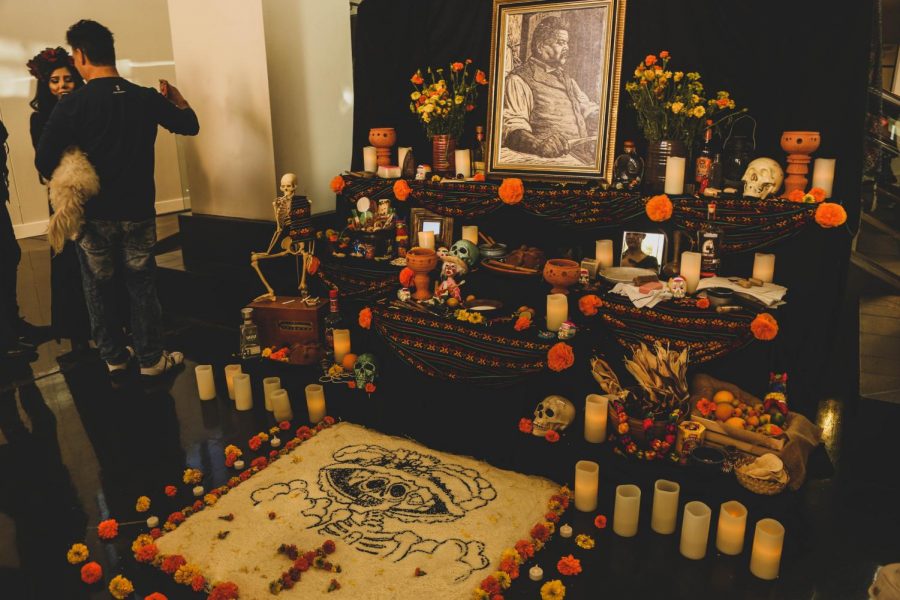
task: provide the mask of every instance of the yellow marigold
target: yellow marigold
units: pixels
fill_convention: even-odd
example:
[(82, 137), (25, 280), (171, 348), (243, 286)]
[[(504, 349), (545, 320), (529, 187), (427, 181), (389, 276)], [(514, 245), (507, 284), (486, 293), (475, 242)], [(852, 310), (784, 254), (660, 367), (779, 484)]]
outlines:
[(194, 576), (201, 574), (200, 568), (194, 564), (187, 563), (179, 567), (174, 574), (174, 582), (190, 586)]
[(150, 498), (146, 496), (142, 496), (137, 499), (136, 504), (136, 511), (141, 513), (145, 512), (150, 509), (151, 503)]
[(120, 575), (116, 575), (109, 583), (109, 590), (112, 596), (118, 600), (123, 600), (134, 592), (134, 587), (130, 580)]
[(565, 597), (566, 589), (560, 580), (551, 580), (542, 585), (540, 592), (542, 600), (563, 600)]
[(484, 318), (483, 314), (478, 312), (468, 313), (468, 322), (475, 324), (479, 324), (483, 322)]
[(132, 553), (136, 553), (142, 545), (143, 546), (154, 542), (154, 539), (148, 534), (140, 534), (133, 542), (131, 546)]
[(499, 197), (505, 204), (512, 205), (518, 204), (522, 199), (524, 195), (524, 187), (521, 179), (517, 178), (505, 178), (499, 187), (498, 192)]
[(508, 589), (511, 585), (512, 581), (510, 577), (506, 572), (502, 571), (497, 571), (493, 573), (493, 575), (500, 585), (503, 590)]
[(203, 473), (199, 469), (187, 468), (184, 472), (183, 477), (183, 481), (185, 484), (196, 485), (200, 483), (203, 477)]
[(224, 449), (224, 453), (227, 457), (230, 453), (238, 457), (242, 456), (243, 454), (242, 450), (238, 447), (232, 444), (228, 444)]
[(574, 363), (574, 353), (572, 347), (563, 342), (557, 342), (548, 352), (548, 367), (552, 370), (558, 372), (570, 368)]
[(591, 536), (584, 534), (578, 534), (576, 538), (575, 542), (577, 546), (583, 549), (591, 549), (595, 547), (595, 540)]
[(769, 341), (773, 339), (777, 336), (779, 329), (778, 323), (772, 315), (768, 313), (759, 313), (751, 323), (750, 328), (755, 338), (764, 341)]
[(700, 118), (704, 116), (706, 112), (706, 109), (702, 106), (697, 105), (693, 110), (693, 116), (697, 118)]
[(393, 190), (394, 194), (398, 201), (406, 201), (412, 190), (408, 184), (405, 180), (401, 179), (394, 183)]
[(673, 113), (673, 114), (677, 114), (683, 109), (684, 105), (682, 102), (675, 102), (671, 104), (671, 109)]
[(269, 435), (264, 432), (260, 432), (256, 435), (261, 439), (262, 442), (266, 442), (269, 441)]
[(346, 184), (344, 178), (338, 175), (332, 179), (330, 183), (330, 187), (333, 192), (337, 194), (341, 193), (344, 188)]
[(89, 556), (89, 551), (85, 544), (75, 543), (70, 548), (67, 553), (67, 559), (69, 563), (75, 565), (85, 561)]
[(847, 214), (845, 210), (840, 204), (829, 202), (824, 202), (818, 205), (815, 215), (815, 219), (818, 224), (824, 228), (831, 228), (843, 225), (847, 219)]
[(650, 198), (645, 205), (645, 211), (650, 220), (657, 222), (667, 221), (671, 218), (673, 211), (673, 204), (667, 195), (661, 194)]
[(523, 560), (521, 556), (518, 551), (513, 548), (507, 548), (501, 555), (501, 563), (505, 560), (509, 559), (514, 561), (518, 564), (522, 564)]
[(681, 81), (685, 73), (678, 71), (677, 70), (674, 74), (673, 78), (675, 82), (677, 82)]
[(203, 498), (205, 504), (209, 506), (213, 506), (218, 500), (218, 496), (214, 495), (216, 494), (206, 494)]
[(490, 600), (490, 594), (486, 591), (478, 587), (473, 592), (472, 596), (473, 600)]

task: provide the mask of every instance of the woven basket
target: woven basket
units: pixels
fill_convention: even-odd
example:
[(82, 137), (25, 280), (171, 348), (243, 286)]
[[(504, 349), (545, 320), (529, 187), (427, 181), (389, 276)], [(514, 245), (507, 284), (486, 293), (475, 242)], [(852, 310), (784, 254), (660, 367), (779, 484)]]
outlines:
[(739, 483), (745, 488), (754, 493), (762, 495), (776, 495), (783, 492), (790, 480), (790, 476), (786, 471), (787, 481), (783, 482), (759, 479), (743, 473), (738, 468), (751, 463), (756, 460), (757, 456), (744, 456), (735, 463), (734, 468), (735, 475)]

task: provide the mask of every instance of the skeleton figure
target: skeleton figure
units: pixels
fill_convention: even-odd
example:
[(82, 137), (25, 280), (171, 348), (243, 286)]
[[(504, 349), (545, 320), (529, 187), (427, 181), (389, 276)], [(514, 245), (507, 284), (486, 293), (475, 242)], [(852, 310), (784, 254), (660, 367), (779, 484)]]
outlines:
[(744, 196), (758, 198), (762, 201), (771, 194), (775, 194), (781, 186), (784, 178), (784, 174), (782, 168), (775, 160), (763, 157), (750, 162), (742, 178), (744, 185)]
[[(306, 275), (313, 258), (314, 244), (312, 240), (311, 205), (307, 199), (294, 195), (297, 188), (297, 175), (288, 172), (280, 180), (280, 190), (283, 194), (272, 202), (276, 229), (265, 252), (251, 252), (251, 266), (257, 273), (267, 292), (257, 297), (255, 301), (267, 299), (274, 302), (277, 296), (260, 269), (259, 261), (289, 256), (299, 257), (301, 273), (298, 289), (302, 298), (308, 296), (306, 284)], [(277, 246), (281, 247), (281, 251), (273, 253)]]
[(466, 263), (456, 256), (450, 255), (442, 257), (443, 264), (441, 272), (441, 278), (442, 280), (437, 289), (437, 295), (442, 297), (449, 296), (461, 301), (462, 299), (460, 288), (464, 281), (457, 282), (455, 277), (464, 275), (469, 271)]
[(559, 395), (552, 395), (547, 397), (538, 404), (534, 412), (533, 428), (532, 431), (533, 435), (543, 437), (550, 430), (559, 432), (567, 428), (574, 418), (575, 414), (575, 408), (571, 401)]

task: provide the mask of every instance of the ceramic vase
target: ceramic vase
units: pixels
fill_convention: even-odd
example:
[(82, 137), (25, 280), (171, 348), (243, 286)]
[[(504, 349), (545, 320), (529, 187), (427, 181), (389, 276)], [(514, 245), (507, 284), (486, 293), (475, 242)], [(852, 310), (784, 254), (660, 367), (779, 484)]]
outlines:
[(568, 294), (568, 288), (574, 284), (578, 279), (580, 268), (580, 263), (566, 259), (551, 259), (546, 262), (543, 271), (543, 276), (546, 282), (553, 286), (551, 293)]
[(412, 297), (416, 300), (429, 300), (432, 296), (431, 285), (429, 273), (437, 266), (438, 258), (435, 251), (427, 248), (416, 247), (409, 250), (406, 255), (407, 265), (414, 273), (414, 283), (416, 290)]
[(787, 175), (784, 181), (783, 197), (787, 197), (790, 192), (795, 189), (806, 191), (808, 180), (806, 175), (809, 171), (809, 164), (811, 160), (810, 154), (818, 149), (820, 142), (820, 132), (808, 131), (785, 131), (781, 138), (781, 147), (788, 154), (787, 159), (788, 165), (786, 171)]
[(665, 179), (666, 163), (669, 156), (681, 157), (687, 159), (687, 148), (683, 142), (675, 140), (661, 140), (656, 142), (648, 142), (647, 157), (644, 166), (643, 188), (646, 194), (658, 194), (663, 193), (665, 185)]
[(377, 166), (391, 166), (391, 149), (396, 142), (396, 133), (393, 127), (382, 127), (380, 128), (371, 128), (369, 134), (369, 141), (371, 145), (376, 147), (377, 157)]
[(432, 164), (433, 171), (438, 174), (452, 177), (454, 174), (456, 141), (450, 134), (435, 134), (432, 139), (432, 149), (433, 151)]

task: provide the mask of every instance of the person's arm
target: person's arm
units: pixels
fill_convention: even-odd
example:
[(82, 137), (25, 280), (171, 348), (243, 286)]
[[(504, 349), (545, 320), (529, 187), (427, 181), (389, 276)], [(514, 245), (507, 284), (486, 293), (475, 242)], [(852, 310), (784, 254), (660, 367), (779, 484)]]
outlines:
[(518, 75), (512, 74), (507, 77), (504, 97), (503, 116), (503, 145), (515, 151), (545, 157), (558, 157), (563, 155), (569, 150), (565, 141), (559, 134), (554, 133), (544, 139), (537, 139), (533, 134), (530, 121), (534, 103), (533, 92), (528, 84)]
[(152, 102), (158, 123), (172, 133), (184, 135), (197, 135), (199, 131), (199, 122), (196, 114), (176, 88), (164, 80), (160, 80), (161, 94), (153, 94)]
[(60, 162), (63, 153), (66, 148), (76, 143), (70, 115), (69, 98), (62, 98), (53, 110), (43, 129), (37, 147), (35, 159), (35, 165), (40, 175), (49, 180), (53, 172)]

